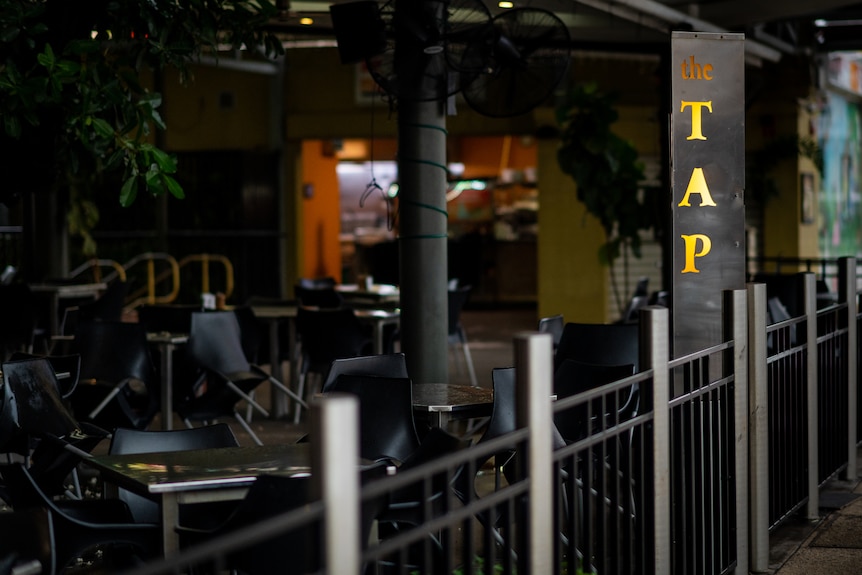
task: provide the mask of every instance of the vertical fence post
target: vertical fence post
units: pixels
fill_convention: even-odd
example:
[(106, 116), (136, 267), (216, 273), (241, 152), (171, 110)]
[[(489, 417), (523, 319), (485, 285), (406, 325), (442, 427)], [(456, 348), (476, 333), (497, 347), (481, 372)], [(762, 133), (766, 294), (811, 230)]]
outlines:
[(769, 563), (769, 502), (768, 411), (767, 330), (767, 295), (766, 284), (760, 283), (747, 284), (748, 322), (748, 414), (749, 436), (749, 499), (750, 505), (749, 520), (750, 538), (749, 543), (750, 571), (754, 573), (768, 572)]
[(802, 278), (802, 292), (804, 311), (806, 318), (806, 348), (807, 364), (806, 383), (807, 417), (808, 435), (807, 439), (808, 453), (808, 499), (805, 510), (806, 518), (810, 520), (819, 519), (819, 451), (818, 447), (819, 425), (818, 376), (817, 321), (816, 294), (815, 274), (808, 272), (800, 274)]
[(552, 442), (551, 424), (553, 420), (551, 402), (553, 371), (553, 346), (551, 334), (543, 333), (523, 333), (514, 335), (517, 390), (517, 420), (519, 428), (523, 426), (530, 430), (528, 442), (529, 511), (527, 531), (529, 548), (528, 573), (553, 573), (555, 539), (553, 529), (554, 518)]
[(341, 575), (359, 575), (361, 560), (359, 477), (358, 399), (353, 395), (332, 393), (323, 398), (316, 398), (311, 405), (310, 436), (312, 440), (312, 472), (314, 495), (325, 503), (323, 536), (325, 572)]
[(746, 290), (726, 290), (723, 295), (724, 340), (733, 342), (732, 356), (726, 358), (725, 374), (732, 369), (734, 386), (733, 406), (734, 420), (734, 484), (736, 496), (735, 507), (736, 537), (736, 573), (745, 574), (749, 573), (748, 520), (749, 503), (748, 480), (748, 450), (749, 446), (748, 411), (748, 323), (746, 294)]
[(653, 572), (657, 575), (668, 575), (671, 571), (671, 536), (670, 521), (671, 517), (670, 486), (670, 415), (669, 410), (670, 390), (669, 355), (669, 321), (667, 308), (649, 305), (640, 312), (640, 362), (643, 368), (653, 370), (652, 396), (651, 401), (653, 408), (653, 472), (655, 516), (653, 526), (655, 549), (655, 564)]
[(847, 373), (848, 399), (847, 403), (848, 415), (848, 463), (845, 472), (845, 479), (854, 481), (857, 477), (857, 395), (858, 391), (857, 368), (857, 314), (856, 261), (854, 257), (841, 257), (839, 261), (839, 302), (847, 305)]

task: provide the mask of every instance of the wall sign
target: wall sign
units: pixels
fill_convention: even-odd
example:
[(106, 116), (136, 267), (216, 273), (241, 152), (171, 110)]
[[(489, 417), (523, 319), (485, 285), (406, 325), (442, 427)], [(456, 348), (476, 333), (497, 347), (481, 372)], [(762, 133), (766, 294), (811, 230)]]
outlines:
[(743, 289), (745, 284), (744, 160), (745, 140), (744, 117), (744, 34), (673, 32), (671, 42), (671, 158), (673, 271), (672, 300), (673, 356), (679, 357), (721, 342), (722, 322), (721, 311), (723, 290)]

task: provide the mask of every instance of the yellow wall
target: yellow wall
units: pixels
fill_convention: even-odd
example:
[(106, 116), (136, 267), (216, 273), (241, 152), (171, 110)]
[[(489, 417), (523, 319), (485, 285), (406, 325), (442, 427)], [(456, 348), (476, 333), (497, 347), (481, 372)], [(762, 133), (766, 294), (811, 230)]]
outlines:
[(275, 75), (204, 65), (192, 67), (193, 81), (187, 85), (181, 85), (177, 72), (164, 73), (162, 90), (164, 103), (162, 114), (167, 127), (164, 146), (168, 151), (226, 150), (239, 150), (272, 149), (272, 130), (276, 129), (271, 120), (272, 89)]
[(303, 180), (302, 219), (303, 261), (300, 268), (303, 277), (316, 277), (331, 276), (341, 281), (341, 256), (339, 239), (340, 225), (340, 212), (339, 189), (336, 168), (338, 160), (330, 146), (327, 151), (327, 142), (319, 140), (309, 140), (302, 143), (302, 168)]

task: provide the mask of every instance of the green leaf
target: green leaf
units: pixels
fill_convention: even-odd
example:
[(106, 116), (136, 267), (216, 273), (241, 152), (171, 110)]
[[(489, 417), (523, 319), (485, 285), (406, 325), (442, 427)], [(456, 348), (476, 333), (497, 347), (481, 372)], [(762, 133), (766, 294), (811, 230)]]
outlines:
[(175, 159), (160, 149), (153, 147), (151, 150), (154, 159), (163, 173), (176, 173), (177, 165)]
[(168, 175), (163, 174), (163, 180), (167, 188), (171, 195), (178, 199), (185, 199), (184, 191), (182, 187), (175, 179)]
[(101, 137), (106, 138), (112, 138), (114, 135), (114, 131), (112, 126), (106, 121), (100, 118), (92, 118), (92, 122), (91, 124), (96, 133)]
[(120, 192), (120, 204), (124, 207), (129, 207), (135, 201), (137, 194), (137, 186), (136, 177), (132, 176), (125, 181)]
[(37, 55), (37, 61), (44, 67), (50, 70), (53, 68), (55, 61), (55, 57), (53, 51), (50, 44), (46, 44), (43, 52)]

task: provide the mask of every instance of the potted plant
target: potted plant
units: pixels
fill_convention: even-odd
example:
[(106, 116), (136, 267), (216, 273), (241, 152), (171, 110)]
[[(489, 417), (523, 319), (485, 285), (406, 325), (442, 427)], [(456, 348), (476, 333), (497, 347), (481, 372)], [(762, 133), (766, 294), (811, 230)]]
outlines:
[[(627, 247), (638, 258), (641, 254), (641, 231), (652, 228), (657, 219), (641, 192), (644, 175), (643, 166), (633, 145), (612, 131), (612, 124), (618, 120), (618, 113), (614, 107), (616, 96), (601, 91), (595, 83), (584, 83), (571, 90), (557, 110), (560, 142), (557, 157), (560, 168), (577, 183), (577, 197), (586, 207), (587, 211), (597, 218), (605, 233), (605, 243), (599, 248), (599, 258), (605, 264), (612, 265), (617, 258), (627, 253)], [(622, 303), (613, 274), (611, 274), (612, 287), (621, 310)]]

